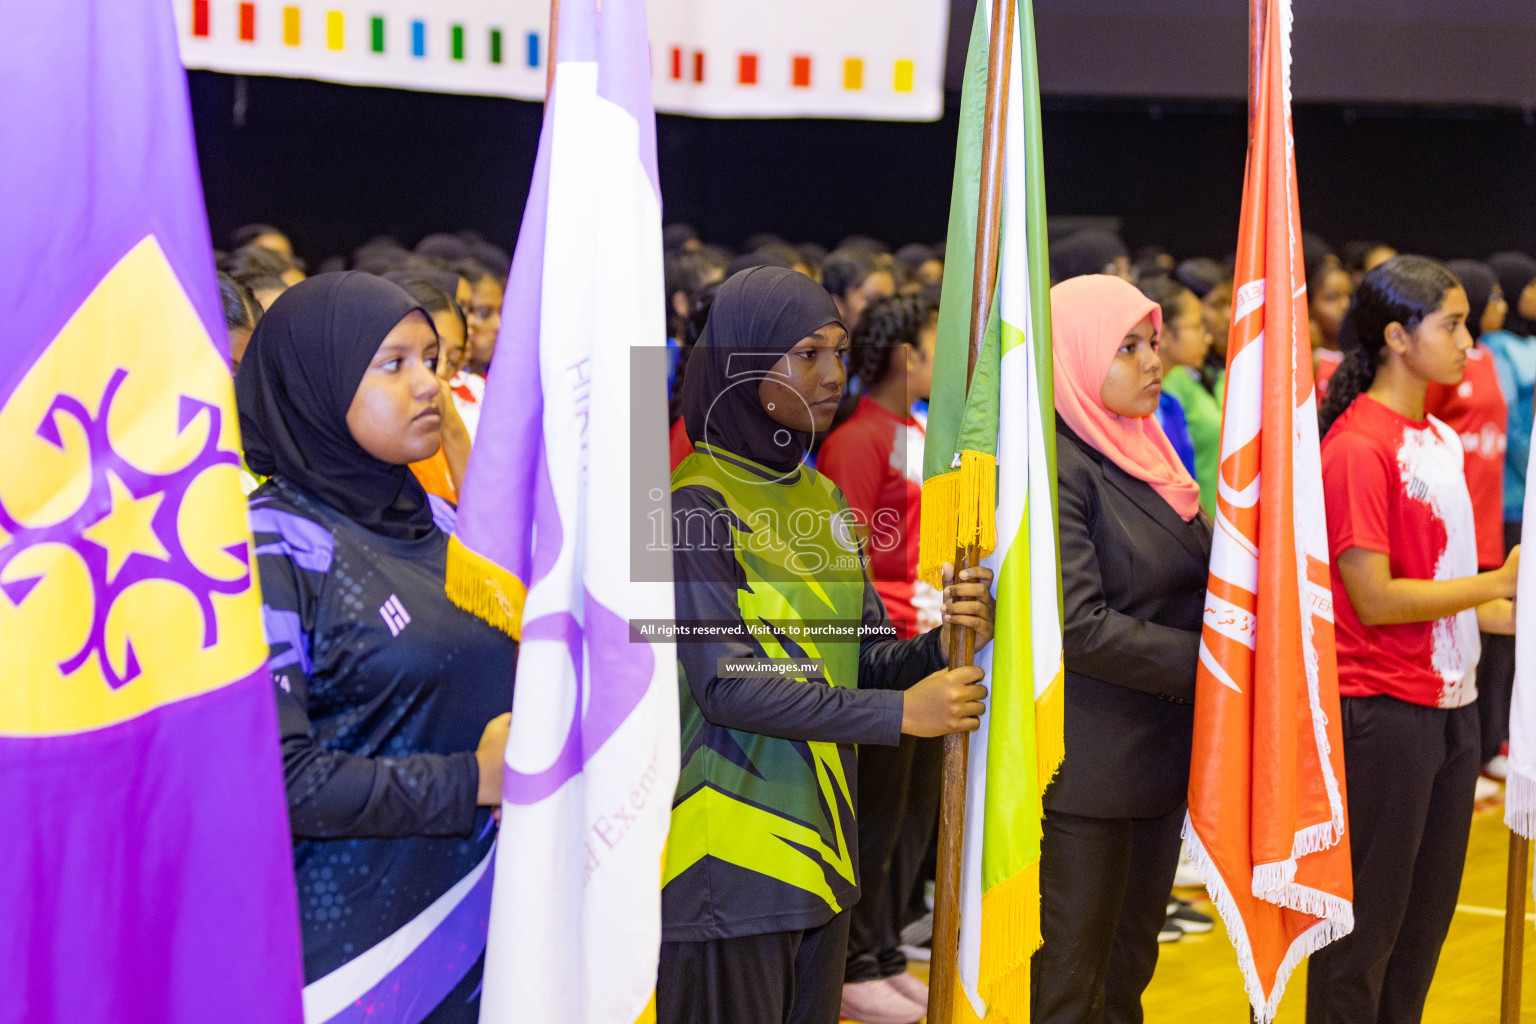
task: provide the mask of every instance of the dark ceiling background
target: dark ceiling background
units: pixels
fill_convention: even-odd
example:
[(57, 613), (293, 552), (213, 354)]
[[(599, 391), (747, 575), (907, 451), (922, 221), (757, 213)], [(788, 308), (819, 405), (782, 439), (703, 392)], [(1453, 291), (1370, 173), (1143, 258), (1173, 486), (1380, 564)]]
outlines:
[[(1303, 223), (1336, 244), (1368, 236), (1447, 258), (1515, 247), (1536, 251), (1536, 59), (1536, 4), (1528, 0), (1311, 0), (1296, 5), (1295, 125)], [(541, 105), (511, 100), (343, 86), (309, 81), (191, 72), (189, 78), (205, 191), (217, 244), (238, 224), (265, 220), (284, 226), (311, 261), (347, 251), (371, 234), (390, 233), (409, 243), (431, 231), (473, 226), (510, 249), (526, 197), (541, 114)], [(1047, 201), (1051, 214), (1118, 215), (1129, 243), (1165, 245), (1179, 255), (1225, 255), (1235, 244), (1245, 145), (1246, 4), (1231, 0), (1037, 0)], [(665, 218), (692, 222), (709, 238), (731, 244), (762, 229), (829, 244), (852, 232), (873, 234), (894, 244), (943, 238), (953, 160), (957, 95), (949, 94), (945, 118), (933, 123), (808, 120), (714, 120), (662, 115), (657, 122)], [(968, 28), (972, 3), (954, 0), (952, 22)], [(963, 32), (951, 31), (951, 54), (963, 46)]]
[[(1294, 0), (1293, 90), (1299, 102), (1485, 104), (1521, 107), (1536, 104), (1536, 62), (1526, 56), (1536, 52), (1536, 4), (1528, 0)], [(1042, 90), (1056, 95), (1221, 99), (1242, 99), (1246, 94), (1248, 2), (1237, 0), (1034, 0)], [(976, 0), (952, 0), (949, 86), (956, 89), (964, 42), (952, 27), (971, 24)]]

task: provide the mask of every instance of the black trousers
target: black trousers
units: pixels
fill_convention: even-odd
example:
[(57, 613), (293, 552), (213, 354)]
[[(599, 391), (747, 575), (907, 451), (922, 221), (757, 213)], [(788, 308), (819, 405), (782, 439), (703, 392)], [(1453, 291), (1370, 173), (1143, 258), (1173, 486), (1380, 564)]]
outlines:
[(657, 985), (657, 1024), (838, 1024), (849, 921), (847, 910), (820, 928), (695, 942), (662, 942)]
[(1047, 811), (1044, 820), (1040, 883), (1043, 944), (1031, 961), (1033, 1024), (1141, 1024), (1141, 996), (1154, 972), (1158, 954), (1157, 936), (1164, 922), (1178, 859), (1185, 808), (1182, 804), (1174, 812), (1152, 819), (1099, 819)]
[[(1481, 637), (1482, 649), (1477, 678), (1479, 716), (1481, 731), (1480, 764), (1485, 764), (1500, 753), (1503, 743), (1507, 741), (1515, 663), (1515, 637), (1483, 633)], [(1504, 524), (1505, 554), (1520, 542), (1522, 523), (1508, 522)]]
[(1479, 753), (1479, 764), (1485, 764), (1500, 753), (1502, 746), (1508, 739), (1509, 722), (1515, 666), (1515, 636), (1481, 633), (1482, 652), (1477, 671), (1478, 697), (1474, 705), (1478, 708), (1480, 734)]
[(1387, 696), (1343, 698), (1341, 712), (1354, 886), (1354, 931), (1311, 956), (1307, 988), (1307, 1024), (1413, 1024), (1420, 1021), (1441, 948), (1454, 914), (1466, 854), (1479, 762), (1479, 725), (1476, 704), (1449, 710), (1415, 705)]
[(845, 982), (854, 983), (894, 976), (906, 971), (906, 959), (900, 949), (900, 925), (924, 862), (936, 826), (941, 790), (943, 739), (903, 736), (899, 746), (860, 746), (857, 791), (859, 877), (862, 894), (851, 915)]

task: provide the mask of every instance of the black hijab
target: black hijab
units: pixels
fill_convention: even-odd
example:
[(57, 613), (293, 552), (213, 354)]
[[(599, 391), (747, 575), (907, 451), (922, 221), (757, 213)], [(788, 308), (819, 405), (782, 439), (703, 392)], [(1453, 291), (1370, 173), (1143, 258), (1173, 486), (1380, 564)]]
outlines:
[(1488, 305), (1496, 280), (1494, 273), (1488, 265), (1475, 260), (1453, 260), (1445, 265), (1460, 281), (1468, 299), (1469, 309), (1466, 324), (1474, 339), (1480, 337), (1482, 317)]
[(1078, 231), (1050, 245), (1049, 260), (1057, 282), (1080, 276), (1105, 273), (1105, 267), (1119, 259), (1128, 257), (1130, 252), (1116, 233), (1101, 229), (1087, 228)]
[(1503, 329), (1515, 335), (1528, 336), (1536, 333), (1536, 324), (1521, 315), (1518, 308), (1522, 292), (1536, 277), (1536, 260), (1522, 252), (1497, 252), (1486, 261), (1499, 280), (1502, 293), (1508, 305), (1508, 311)]
[(811, 278), (790, 269), (760, 266), (738, 272), (719, 287), (703, 334), (690, 356), (683, 388), (683, 415), (689, 438), (736, 454), (778, 472), (789, 473), (802, 461), (812, 437), (781, 426), (763, 407), (758, 395), (760, 382), (791, 347), (820, 328), (841, 320), (831, 296)]
[(385, 336), (410, 313), (419, 311), (430, 326), (432, 320), (400, 287), (373, 275), (355, 271), (316, 275), (284, 291), (264, 315), (250, 339), (234, 381), (246, 462), (254, 473), (285, 479), (373, 532), (399, 539), (415, 539), (428, 535), (435, 527), (426, 493), (407, 466), (388, 464), (367, 453), (353, 437), (345, 419), (363, 375)]

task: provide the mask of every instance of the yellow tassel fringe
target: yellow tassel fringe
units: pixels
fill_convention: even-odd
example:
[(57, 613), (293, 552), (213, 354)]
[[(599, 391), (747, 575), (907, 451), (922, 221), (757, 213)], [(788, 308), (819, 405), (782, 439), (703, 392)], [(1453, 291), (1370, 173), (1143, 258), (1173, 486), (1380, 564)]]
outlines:
[(449, 541), (445, 589), (448, 597), (457, 606), (477, 616), (516, 639), (520, 640), (521, 622), (526, 595), (526, 586), (506, 569), (463, 544), (455, 534)]
[(960, 473), (956, 470), (931, 478), (924, 483), (921, 492), (919, 578), (937, 588), (941, 586), (941, 565), (953, 560), (955, 548), (954, 533), (955, 509)]
[[(1026, 1024), (1030, 1019), (1030, 960), (1032, 954), (1041, 944), (1039, 901), (1039, 859), (982, 895), (981, 952), (978, 985), (979, 993), (986, 1006), (985, 1024)], [(957, 985), (953, 1019), (958, 1024), (982, 1024), (961, 987)]]
[(957, 548), (976, 544), (978, 560), (990, 554), (996, 548), (996, 500), (997, 476), (995, 456), (971, 451), (963, 451), (960, 472), (960, 481), (956, 512)]
[(1043, 795), (1053, 779), (1064, 758), (1064, 678), (1062, 668), (1058, 667), (1055, 678), (1045, 692), (1035, 701), (1035, 723), (1038, 791)]
[(926, 480), (922, 490), (918, 578), (936, 587), (942, 587), (941, 568), (944, 563), (954, 561), (956, 551), (969, 545), (976, 545), (978, 562), (996, 548), (996, 456), (967, 450), (962, 452), (959, 469)]

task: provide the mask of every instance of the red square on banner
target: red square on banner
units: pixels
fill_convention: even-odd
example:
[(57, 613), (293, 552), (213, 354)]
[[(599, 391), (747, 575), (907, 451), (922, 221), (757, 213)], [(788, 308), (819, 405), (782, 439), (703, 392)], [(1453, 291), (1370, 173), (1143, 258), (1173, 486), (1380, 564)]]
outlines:
[(739, 55), (739, 84), (746, 85), (756, 85), (758, 80), (758, 59), (756, 54), (744, 54)]
[(244, 2), (239, 4), (239, 39), (246, 42), (254, 41), (256, 37), (256, 18), (255, 3)]
[(808, 88), (811, 84), (811, 58), (807, 56), (795, 56), (792, 61), (792, 86), (802, 88)]
[(695, 51), (693, 63), (693, 80), (697, 83), (703, 83), (705, 79), (705, 54), (701, 51)]
[(673, 47), (671, 50), (671, 79), (680, 81), (683, 77), (683, 53), (680, 47)]
[(210, 33), (210, 23), (209, 0), (193, 0), (192, 7), (192, 34), (197, 37), (208, 37)]

